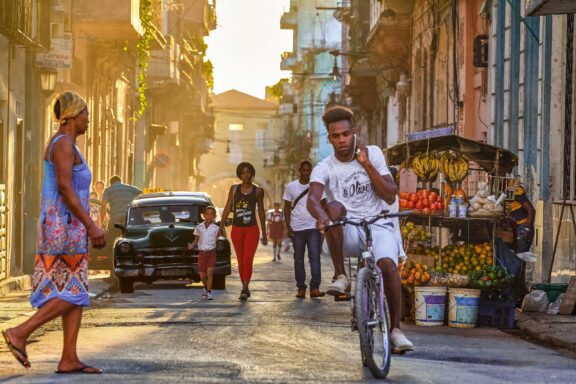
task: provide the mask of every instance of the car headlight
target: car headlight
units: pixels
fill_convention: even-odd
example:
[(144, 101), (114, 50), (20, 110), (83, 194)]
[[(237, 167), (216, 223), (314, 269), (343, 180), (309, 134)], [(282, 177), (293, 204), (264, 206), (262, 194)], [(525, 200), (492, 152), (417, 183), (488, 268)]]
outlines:
[(125, 242), (121, 242), (118, 247), (119, 253), (124, 254), (128, 254), (131, 250), (132, 246), (130, 242), (124, 241)]

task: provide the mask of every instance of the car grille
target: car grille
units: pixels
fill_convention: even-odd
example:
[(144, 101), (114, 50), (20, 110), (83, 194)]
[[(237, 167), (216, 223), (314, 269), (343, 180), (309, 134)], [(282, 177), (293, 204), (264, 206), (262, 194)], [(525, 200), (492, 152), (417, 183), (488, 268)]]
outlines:
[[(159, 266), (164, 266), (176, 264), (187, 265), (197, 265), (198, 261), (198, 251), (196, 250), (191, 251), (186, 249), (165, 249), (159, 248), (157, 249), (142, 249), (137, 252), (136, 261), (141, 261), (144, 265)], [(217, 261), (224, 261), (228, 259), (227, 255), (219, 253), (217, 253)]]

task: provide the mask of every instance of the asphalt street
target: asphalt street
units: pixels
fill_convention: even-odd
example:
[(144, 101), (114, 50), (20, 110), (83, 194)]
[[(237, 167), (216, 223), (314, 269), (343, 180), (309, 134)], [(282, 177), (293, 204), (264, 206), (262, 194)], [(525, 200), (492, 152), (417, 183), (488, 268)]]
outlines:
[[(138, 284), (134, 294), (109, 293), (95, 300), (86, 312), (79, 340), (79, 355), (84, 362), (104, 368), (104, 375), (59, 375), (52, 373), (57, 365), (62, 344), (62, 334), (59, 322), (53, 321), (34, 334), (27, 348), (32, 366), (28, 371), (21, 367), (4, 348), (0, 350), (0, 383), (105, 382), (147, 383), (169, 382), (214, 383), (349, 383), (376, 381), (361, 364), (358, 337), (350, 328), (350, 302), (335, 302), (331, 297), (296, 299), (291, 254), (284, 253), (281, 263), (272, 262), (270, 247), (261, 247), (257, 254), (251, 288), (252, 298), (245, 302), (239, 302), (240, 285), (236, 268), (228, 279), (226, 291), (216, 291), (214, 301), (202, 301), (200, 285), (187, 286), (187, 282), (165, 282), (152, 285)], [(421, 327), (405, 324), (403, 328), (417, 349), (412, 353), (394, 357), (387, 383), (563, 383), (576, 382), (576, 361), (573, 355), (529, 342), (518, 332), (504, 332), (493, 328), (455, 329), (444, 327)], [(332, 275), (331, 262), (323, 257), (323, 287), (327, 285)]]

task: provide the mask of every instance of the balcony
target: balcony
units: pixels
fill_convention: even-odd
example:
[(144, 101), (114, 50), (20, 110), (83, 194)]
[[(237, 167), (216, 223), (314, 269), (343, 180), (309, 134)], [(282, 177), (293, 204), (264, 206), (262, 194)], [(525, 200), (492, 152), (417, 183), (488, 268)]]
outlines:
[(140, 0), (101, 0), (97, 1), (89, 0), (76, 0), (74, 3), (74, 17), (75, 31), (81, 34), (97, 38), (112, 40), (136, 40), (145, 32), (140, 21)]
[(202, 36), (208, 35), (209, 31), (215, 29), (216, 25), (216, 4), (214, 0), (180, 0), (179, 2), (183, 7), (183, 11), (179, 17), (185, 30), (192, 34)]
[(180, 50), (179, 45), (175, 42), (174, 38), (170, 36), (168, 39), (164, 49), (152, 50), (148, 70), (148, 76), (151, 81), (169, 81), (178, 82), (180, 78), (179, 68)]
[(3, 34), (13, 42), (24, 47), (39, 50), (47, 50), (50, 46), (50, 10), (47, 2), (36, 2), (29, 1), (25, 2), (17, 0), (0, 0), (0, 34)]
[(527, 0), (525, 6), (526, 15), (533, 16), (538, 16), (556, 14), (569, 14), (576, 13), (576, 5), (574, 1), (558, 0)]
[(297, 16), (298, 16), (296, 11), (295, 10), (291, 10), (288, 12), (284, 12), (280, 20), (280, 28), (289, 30), (298, 28), (297, 27)]
[(281, 62), (280, 66), (281, 70), (292, 70), (294, 66), (295, 66), (297, 61), (296, 54), (293, 52), (284, 52), (281, 56)]
[(397, 0), (385, 0), (379, 5), (374, 5), (379, 3), (373, 1), (371, 12), (373, 17), (371, 19), (371, 26), (366, 44), (366, 48), (371, 54), (375, 63), (380, 64), (386, 63), (399, 68), (404, 68), (410, 63), (410, 45), (412, 21), (412, 17), (413, 1)]

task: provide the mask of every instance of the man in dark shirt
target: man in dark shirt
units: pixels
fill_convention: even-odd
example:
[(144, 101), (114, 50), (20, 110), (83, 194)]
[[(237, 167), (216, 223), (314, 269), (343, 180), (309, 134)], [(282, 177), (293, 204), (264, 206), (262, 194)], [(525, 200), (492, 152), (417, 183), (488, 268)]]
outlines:
[[(524, 253), (530, 250), (534, 237), (534, 229), (535, 211), (534, 207), (528, 198), (525, 190), (518, 180), (513, 180), (509, 188), (514, 190), (514, 200), (511, 204), (509, 218), (515, 223), (516, 247), (516, 253)], [(513, 284), (514, 289), (518, 305), (521, 305), (522, 299), (528, 291), (526, 284), (526, 262), (522, 260), (520, 263), (520, 270)]]
[(516, 253), (522, 253), (530, 250), (534, 236), (534, 227), (535, 211), (534, 207), (527, 196), (524, 188), (517, 180), (512, 187), (515, 189), (514, 200), (510, 206), (510, 217), (516, 226)]

